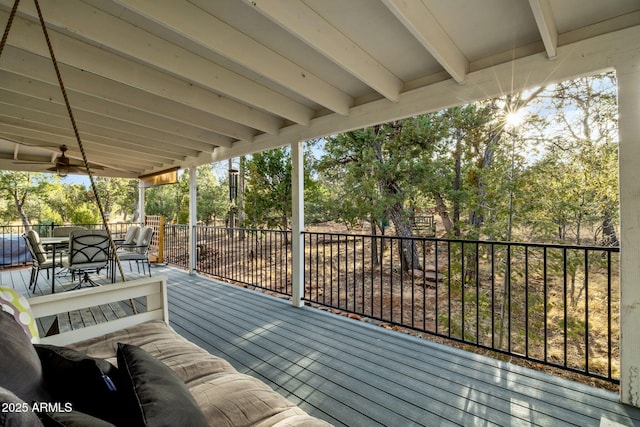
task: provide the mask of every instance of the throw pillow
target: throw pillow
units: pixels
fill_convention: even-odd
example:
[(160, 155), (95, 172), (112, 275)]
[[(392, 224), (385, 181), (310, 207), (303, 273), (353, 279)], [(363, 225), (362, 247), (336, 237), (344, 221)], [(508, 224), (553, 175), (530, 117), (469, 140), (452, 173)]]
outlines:
[(35, 320), (31, 312), (28, 300), (24, 296), (17, 293), (14, 289), (6, 287), (0, 287), (0, 305), (2, 310), (11, 314), (22, 327), (33, 343), (39, 342), (39, 335)]
[(43, 426), (45, 427), (115, 427), (115, 425), (109, 422), (93, 416), (74, 410), (69, 412), (50, 412), (40, 414)]
[(6, 356), (0, 357), (0, 386), (10, 390), (21, 399), (30, 404), (35, 401), (47, 401), (49, 396), (43, 388), (42, 368), (37, 354), (32, 344), (22, 328), (11, 314), (0, 311), (0, 348)]
[(177, 374), (164, 364), (137, 346), (119, 343), (117, 353), (118, 366), (122, 388), (120, 392), (128, 395), (127, 401), (130, 417), (130, 425), (145, 426), (189, 427), (194, 426), (208, 426), (207, 421), (187, 387)]
[(114, 383), (118, 369), (106, 360), (93, 358), (70, 348), (48, 345), (34, 345), (41, 362), (45, 389), (50, 393), (53, 401), (72, 404), (73, 409), (112, 422), (117, 422), (118, 410), (121, 406), (120, 396)]
[(42, 427), (42, 424), (35, 412), (31, 411), (31, 405), (18, 398), (14, 393), (4, 388), (0, 387), (0, 405), (2, 406), (2, 410), (0, 410), (0, 426), (13, 427), (11, 426), (30, 427)]

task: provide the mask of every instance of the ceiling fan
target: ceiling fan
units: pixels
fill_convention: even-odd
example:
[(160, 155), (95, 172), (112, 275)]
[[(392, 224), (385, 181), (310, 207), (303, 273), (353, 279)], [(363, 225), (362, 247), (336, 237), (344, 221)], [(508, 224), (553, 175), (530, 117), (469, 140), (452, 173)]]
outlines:
[[(71, 161), (65, 154), (68, 149), (66, 145), (62, 145), (59, 147), (60, 155), (55, 158), (55, 161), (49, 162), (20, 161), (14, 163), (33, 164), (49, 164), (54, 163), (54, 166), (46, 169), (47, 171), (56, 172), (60, 177), (64, 178), (70, 173), (87, 173), (83, 163), (76, 163)], [(90, 164), (91, 169), (105, 169), (100, 165)]]

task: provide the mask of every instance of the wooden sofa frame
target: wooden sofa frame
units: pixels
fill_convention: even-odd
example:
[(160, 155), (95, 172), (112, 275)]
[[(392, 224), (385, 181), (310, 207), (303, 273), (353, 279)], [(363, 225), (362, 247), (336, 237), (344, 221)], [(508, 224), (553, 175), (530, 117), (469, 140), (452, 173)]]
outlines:
[(77, 328), (41, 338), (41, 343), (62, 346), (80, 345), (80, 351), (91, 355), (92, 350), (103, 355), (113, 350), (110, 357), (115, 357), (114, 343), (122, 338), (117, 331), (132, 340), (131, 344), (145, 346), (142, 342), (149, 339), (159, 339), (161, 344), (148, 346), (149, 354), (171, 367), (184, 383), (202, 411), (207, 423), (212, 426), (229, 425), (245, 425), (327, 427), (329, 423), (310, 415), (257, 378), (239, 372), (227, 361), (211, 354), (172, 331), (168, 333), (163, 324), (168, 324), (167, 279), (164, 275), (121, 283), (42, 296), (34, 297), (29, 300), (33, 314), (38, 319), (49, 321), (54, 316), (106, 305), (135, 299), (137, 303), (145, 307), (146, 311), (92, 325), (78, 324)]
[(144, 278), (121, 283), (91, 288), (86, 288), (65, 292), (29, 298), (29, 302), (33, 315), (37, 319), (106, 304), (138, 298), (144, 298), (146, 302), (146, 311), (106, 322), (80, 328), (45, 337), (41, 337), (40, 342), (44, 344), (50, 344), (63, 346), (68, 344), (95, 337), (152, 320), (162, 320), (168, 323), (167, 282), (167, 276), (157, 276), (149, 278)]

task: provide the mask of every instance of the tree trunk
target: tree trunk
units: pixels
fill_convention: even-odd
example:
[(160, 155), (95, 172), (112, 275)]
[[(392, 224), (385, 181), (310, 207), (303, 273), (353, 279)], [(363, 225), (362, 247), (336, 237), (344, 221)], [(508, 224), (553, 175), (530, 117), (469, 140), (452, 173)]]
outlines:
[(19, 214), (20, 218), (25, 230), (31, 229), (31, 225), (27, 216), (23, 208), (26, 200), (27, 192), (26, 190), (22, 196), (23, 197), (19, 197), (17, 191), (13, 193), (14, 203)]
[(601, 244), (604, 246), (616, 247), (620, 245), (616, 232), (611, 213), (607, 210), (604, 215), (602, 221), (602, 225), (603, 235)]
[(140, 214), (139, 209), (139, 199), (137, 194), (136, 192), (136, 196), (134, 200), (134, 205), (132, 215), (132, 222), (138, 222)]
[(460, 199), (462, 164), (461, 165), (462, 150), (461, 146), (463, 137), (461, 129), (456, 129), (455, 165), (454, 192), (455, 196), (453, 198), (453, 232), (456, 237), (460, 237), (461, 233), (460, 226), (459, 228), (461, 214)]
[(493, 145), (500, 139), (501, 132), (496, 132), (492, 134), (486, 147), (484, 153), (480, 168), (479, 176), (477, 184), (478, 192), (478, 199), (476, 207), (470, 214), (470, 223), (475, 231), (476, 235), (478, 235), (482, 226), (485, 221), (486, 200), (485, 199), (486, 192), (484, 183), (482, 179), (482, 171), (490, 168), (493, 162)]
[[(413, 239), (412, 226), (409, 216), (405, 214), (403, 203), (404, 199), (402, 195), (402, 191), (398, 184), (392, 177), (387, 176), (379, 180), (379, 186), (381, 193), (395, 198), (396, 202), (384, 212), (393, 223), (395, 227), (397, 236), (401, 237), (402, 249), (402, 254), (401, 261), (403, 271), (406, 272), (409, 268), (422, 270), (418, 253), (417, 248)], [(382, 144), (378, 141), (372, 141), (372, 147), (378, 161), (384, 164), (384, 157), (382, 151)]]
[(404, 213), (403, 205), (399, 202), (394, 204), (391, 208), (387, 209), (387, 214), (395, 227), (397, 236), (401, 237), (402, 254), (401, 263), (403, 272), (407, 272), (411, 269), (422, 270), (422, 268), (417, 248), (413, 239), (411, 223)]
[(436, 209), (442, 221), (446, 231), (448, 235), (453, 232), (453, 223), (450, 218), (448, 212), (446, 205), (444, 201), (440, 192), (434, 191), (433, 193), (436, 205)]
[[(379, 265), (378, 250), (378, 244), (376, 224), (376, 220), (370, 219), (371, 229), (372, 240), (371, 245), (371, 261), (372, 265)], [(381, 254), (380, 257), (381, 260)]]

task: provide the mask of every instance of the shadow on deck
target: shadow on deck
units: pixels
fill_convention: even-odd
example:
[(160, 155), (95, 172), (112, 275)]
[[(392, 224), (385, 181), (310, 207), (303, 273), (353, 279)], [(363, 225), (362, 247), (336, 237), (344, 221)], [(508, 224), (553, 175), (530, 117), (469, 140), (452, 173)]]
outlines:
[[(521, 425), (640, 426), (640, 410), (619, 403), (616, 394), (506, 363), (402, 334), (308, 307), (294, 308), (286, 301), (165, 266), (155, 266), (152, 273), (168, 275), (170, 323), (179, 333), (214, 354), (225, 358), (240, 371), (259, 378), (311, 414), (338, 425), (358, 426), (457, 425)], [(29, 270), (0, 271), (0, 283), (18, 288), (23, 274), (28, 281)]]

